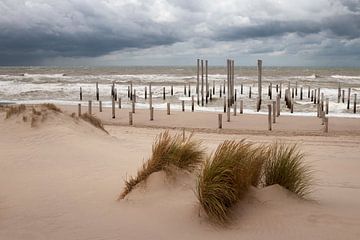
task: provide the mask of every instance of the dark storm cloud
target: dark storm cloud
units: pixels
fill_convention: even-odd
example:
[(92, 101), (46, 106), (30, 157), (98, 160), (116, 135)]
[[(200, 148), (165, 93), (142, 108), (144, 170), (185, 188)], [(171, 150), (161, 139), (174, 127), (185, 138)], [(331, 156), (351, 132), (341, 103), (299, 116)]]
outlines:
[[(199, 51), (207, 53), (225, 52), (232, 48), (236, 50), (233, 54), (269, 54), (282, 52), (292, 54), (297, 54), (305, 49), (307, 54), (329, 54), (336, 53), (338, 49), (350, 54), (349, 46), (358, 48), (357, 40), (360, 36), (360, 4), (358, 0), (306, 0), (295, 2), (276, 0), (225, 0), (221, 1), (189, 0), (58, 0), (1, 0), (0, 5), (0, 65), (13, 65), (42, 64), (52, 58), (96, 58), (116, 53), (120, 54), (138, 51), (147, 54), (153, 54), (150, 49), (156, 49), (156, 55), (167, 54), (182, 54), (182, 50), (175, 46), (180, 46), (187, 51)], [(326, 51), (326, 41), (332, 42), (331, 51)], [(171, 48), (160, 48), (166, 46)]]

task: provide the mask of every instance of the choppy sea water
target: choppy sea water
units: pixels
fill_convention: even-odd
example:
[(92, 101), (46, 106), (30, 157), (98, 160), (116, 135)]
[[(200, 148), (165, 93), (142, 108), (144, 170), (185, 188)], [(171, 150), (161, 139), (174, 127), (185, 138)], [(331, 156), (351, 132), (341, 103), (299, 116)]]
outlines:
[[(122, 99), (124, 107), (130, 107), (128, 99), (128, 86), (132, 81), (137, 97), (137, 107), (148, 108), (148, 102), (144, 98), (145, 87), (152, 83), (153, 101), (155, 108), (166, 109), (166, 102), (171, 102), (174, 109), (181, 109), (181, 100), (185, 100), (187, 107), (191, 102), (191, 97), (188, 97), (188, 87), (190, 83), (191, 95), (195, 94), (197, 76), (195, 67), (185, 67), (180, 66), (176, 67), (76, 67), (72, 68), (50, 67), (0, 67), (0, 102), (23, 103), (40, 103), (49, 102), (57, 104), (75, 105), (79, 103), (79, 88), (83, 89), (83, 104), (87, 105), (87, 100), (96, 100), (96, 90), (95, 85), (98, 81), (100, 92), (100, 97), (105, 106), (111, 106), (111, 84), (115, 81), (118, 94)], [(311, 90), (319, 88), (329, 100), (330, 115), (336, 116), (359, 117), (359, 114), (353, 114), (353, 104), (354, 94), (357, 94), (359, 100), (360, 86), (360, 69), (352, 68), (317, 68), (295, 67), (263, 67), (263, 78), (262, 97), (265, 101), (261, 113), (267, 112), (266, 103), (270, 101), (268, 94), (268, 86), (272, 82), (273, 96), (276, 96), (276, 85), (282, 84), (283, 95), (290, 82), (291, 87), (298, 86), (298, 95), (295, 99), (294, 111), (296, 115), (315, 115), (316, 107), (308, 97), (308, 86)], [(255, 100), (257, 96), (257, 67), (235, 67), (235, 89), (237, 89), (237, 98), (244, 100), (244, 111), (248, 113), (255, 112)], [(209, 66), (208, 77), (210, 89), (215, 85), (215, 94), (212, 101), (204, 107), (196, 106), (197, 111), (223, 111), (223, 100), (219, 96), (219, 87), (223, 85), (226, 78), (226, 67), (215, 67)], [(345, 91), (345, 103), (338, 103), (338, 83)], [(351, 88), (351, 104), (350, 111), (346, 109), (348, 87)], [(166, 90), (167, 96), (165, 102), (162, 98), (164, 86)], [(173, 84), (174, 95), (170, 97), (170, 88)], [(300, 100), (300, 90), (303, 86), (303, 100)], [(252, 90), (252, 98), (249, 100), (249, 86)], [(243, 83), (243, 94), (240, 94), (240, 87)], [(186, 84), (187, 92), (184, 96), (184, 84)], [(283, 105), (282, 110), (286, 112), (288, 111)]]

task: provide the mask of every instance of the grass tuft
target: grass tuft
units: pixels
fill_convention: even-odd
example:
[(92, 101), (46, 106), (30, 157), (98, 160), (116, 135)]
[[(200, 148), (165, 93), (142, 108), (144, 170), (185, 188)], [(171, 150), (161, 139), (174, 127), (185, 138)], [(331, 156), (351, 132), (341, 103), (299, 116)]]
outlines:
[(108, 133), (105, 129), (100, 119), (94, 116), (87, 113), (85, 113), (80, 116), (84, 121), (86, 121), (91, 124), (97, 128), (101, 129), (102, 130), (107, 133)]
[(167, 130), (158, 136), (155, 141), (152, 148), (152, 155), (147, 162), (144, 163), (137, 173), (136, 177), (131, 177), (125, 181), (125, 187), (118, 200), (125, 198), (124, 197), (129, 193), (141, 182), (146, 180), (151, 174), (162, 170), (168, 172), (175, 167), (176, 168), (189, 171), (193, 171), (203, 161), (204, 151), (201, 147), (201, 143), (192, 139), (192, 135), (191, 135), (183, 141), (182, 135), (178, 134), (172, 137)]
[(18, 115), (25, 111), (26, 110), (26, 106), (23, 104), (18, 105), (10, 106), (10, 107), (6, 109), (6, 119), (7, 119), (14, 115)]
[(197, 188), (197, 195), (201, 205), (206, 213), (212, 221), (222, 224), (228, 222), (231, 208), (244, 196), (251, 185), (258, 185), (260, 181), (262, 165), (265, 159), (262, 154), (265, 151), (263, 147), (256, 148), (254, 145), (243, 140), (238, 142), (234, 141), (226, 141), (220, 145), (212, 156), (206, 160), (198, 179)]
[(312, 172), (309, 167), (303, 162), (304, 154), (300, 152), (299, 148), (296, 144), (292, 145), (287, 145), (279, 143), (273, 143), (269, 148), (268, 155), (269, 157), (264, 166), (264, 186), (270, 186), (268, 185), (278, 184), (290, 191), (298, 195), (299, 197), (304, 198), (311, 192), (310, 189), (312, 181)]
[(42, 106), (49, 110), (53, 110), (51, 111), (62, 113), (62, 110), (55, 105), (56, 104), (48, 103), (44, 103), (46, 104), (42, 104)]

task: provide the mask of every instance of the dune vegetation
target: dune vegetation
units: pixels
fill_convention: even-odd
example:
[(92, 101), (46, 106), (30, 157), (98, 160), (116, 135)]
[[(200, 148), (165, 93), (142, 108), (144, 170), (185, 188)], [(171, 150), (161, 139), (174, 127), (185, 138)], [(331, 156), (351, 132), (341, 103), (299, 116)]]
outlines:
[(190, 134), (184, 141), (182, 135), (178, 134), (172, 137), (167, 130), (157, 137), (152, 147), (152, 155), (142, 166), (135, 177), (131, 177), (125, 180), (125, 187), (118, 199), (122, 199), (134, 189), (139, 183), (145, 181), (153, 172), (165, 171), (169, 174), (173, 168), (178, 169), (192, 171), (196, 169), (203, 160), (204, 155), (204, 151), (201, 146), (201, 142), (194, 140)]

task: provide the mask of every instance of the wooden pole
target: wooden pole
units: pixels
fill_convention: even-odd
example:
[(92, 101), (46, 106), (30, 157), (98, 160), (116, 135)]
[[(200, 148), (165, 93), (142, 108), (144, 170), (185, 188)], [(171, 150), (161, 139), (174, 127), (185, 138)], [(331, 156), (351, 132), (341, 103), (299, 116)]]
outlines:
[(258, 76), (258, 95), (259, 99), (257, 109), (257, 111), (260, 111), (262, 98), (262, 60), (258, 60), (257, 62)]
[(226, 113), (226, 104), (227, 106), (226, 101), (226, 97), (224, 95), (224, 113)]
[(193, 113), (194, 111), (194, 95), (192, 95), (192, 100), (191, 107)]
[(327, 133), (328, 133), (328, 125), (329, 119), (330, 118), (326, 117), (325, 117), (324, 121), (325, 119), (325, 123), (324, 132)]
[(99, 112), (102, 112), (102, 101), (99, 101)]
[(163, 87), (163, 100), (167, 99), (166, 98), (165, 87)]
[(307, 94), (308, 96), (308, 100), (310, 97), (310, 86), (308, 86), (308, 90)]
[(154, 107), (151, 107), (150, 110), (150, 121), (153, 121), (154, 119)]
[(150, 97), (149, 102), (149, 108), (151, 111), (152, 107), (152, 87), (151, 89), (152, 85), (153, 84), (149, 83), (149, 99)]
[(231, 110), (229, 105), (227, 108), (227, 113), (226, 111), (227, 115), (227, 122), (230, 122), (230, 112)]
[(115, 101), (113, 97), (112, 99), (112, 117), (114, 120), (115, 116)]
[(281, 116), (280, 115), (280, 111), (281, 107), (280, 109), (280, 103), (281, 99), (280, 98), (280, 94), (277, 95), (277, 101), (276, 99), (277, 103), (277, 117)]
[(293, 113), (294, 105), (293, 101), (291, 101), (291, 113)]
[(272, 113), (271, 104), (268, 104), (268, 130), (271, 131), (272, 129), (272, 124), (271, 117)]
[(133, 100), (133, 84), (131, 80), (130, 85), (130, 100)]
[(78, 107), (78, 117), (81, 117), (81, 105), (79, 102)]
[(240, 92), (242, 96), (243, 93), (243, 84), (241, 84)]
[(317, 103), (320, 103), (320, 97), (321, 91), (320, 93), (320, 88), (318, 88), (317, 95)]
[(88, 105), (88, 112), (91, 116), (92, 112), (92, 102), (93, 101), (89, 100)]
[(272, 101), (273, 116), (273, 123), (276, 123), (276, 101)]
[(339, 82), (338, 84), (338, 103), (340, 103), (341, 93), (341, 86)]
[(345, 103), (345, 90), (342, 90), (342, 103)]
[(240, 103), (240, 114), (243, 114), (243, 101), (241, 98)]
[(185, 102), (186, 101), (182, 100), (182, 112), (185, 112)]
[(221, 129), (222, 129), (222, 114), (218, 114), (218, 128)]
[(121, 109), (122, 108), (121, 104), (122, 100), (119, 96), (118, 101), (118, 108)]
[(170, 115), (170, 103), (168, 101), (167, 106), (167, 115)]
[(204, 63), (202, 59), (201, 62), (201, 106), (204, 106)]
[(215, 86), (215, 80), (213, 80), (213, 87), (212, 92), (214, 96), (216, 91)]
[(188, 97), (192, 96), (191, 95), (191, 85), (192, 84), (188, 83)]
[(298, 96), (298, 84), (296, 81), (295, 86), (295, 96)]
[(136, 89), (134, 89), (133, 92), (133, 101), (136, 102)]
[(220, 85), (219, 97), (221, 98), (222, 96), (222, 85)]
[(314, 89), (314, 104), (317, 104), (317, 89)]
[(82, 101), (82, 87), (80, 87), (80, 101)]
[(269, 97), (271, 101), (272, 99), (272, 83), (270, 83), (269, 88)]
[(184, 83), (184, 96), (186, 96), (187, 92), (186, 83)]
[(249, 99), (251, 99), (251, 85), (249, 88)]
[(303, 87), (301, 87), (300, 90), (300, 100), (303, 100)]
[(350, 109), (350, 100), (351, 88), (348, 88), (348, 94), (347, 105), (347, 109)]
[(325, 109), (326, 114), (329, 114), (329, 98), (326, 98), (326, 102)]
[(131, 112), (129, 112), (129, 124), (130, 126), (133, 125), (133, 113)]
[(354, 94), (354, 110), (353, 111), (355, 115), (356, 113), (356, 112), (357, 108), (356, 110), (357, 106), (356, 107), (357, 103), (357, 94)]
[(99, 91), (98, 82), (96, 82), (96, 98), (98, 102), (99, 100)]
[(311, 90), (311, 97), (310, 101), (313, 102), (314, 92), (314, 90)]
[(132, 113), (135, 113), (135, 101), (133, 99), (132, 104)]
[(209, 91), (208, 75), (208, 60), (205, 60), (205, 76), (206, 92), (206, 104), (208, 103)]
[(199, 95), (199, 71), (200, 63), (200, 59), (197, 59), (197, 79), (196, 90), (196, 94)]
[(235, 101), (233, 105), (233, 115), (236, 116), (237, 114), (237, 102)]
[(145, 94), (144, 93), (145, 96), (144, 97), (146, 101), (147, 97), (147, 87), (145, 85), (145, 92), (144, 90)]
[(280, 83), (280, 87), (279, 92), (280, 100), (282, 96), (282, 83)]
[(171, 96), (173, 96), (173, 85), (171, 85)]

